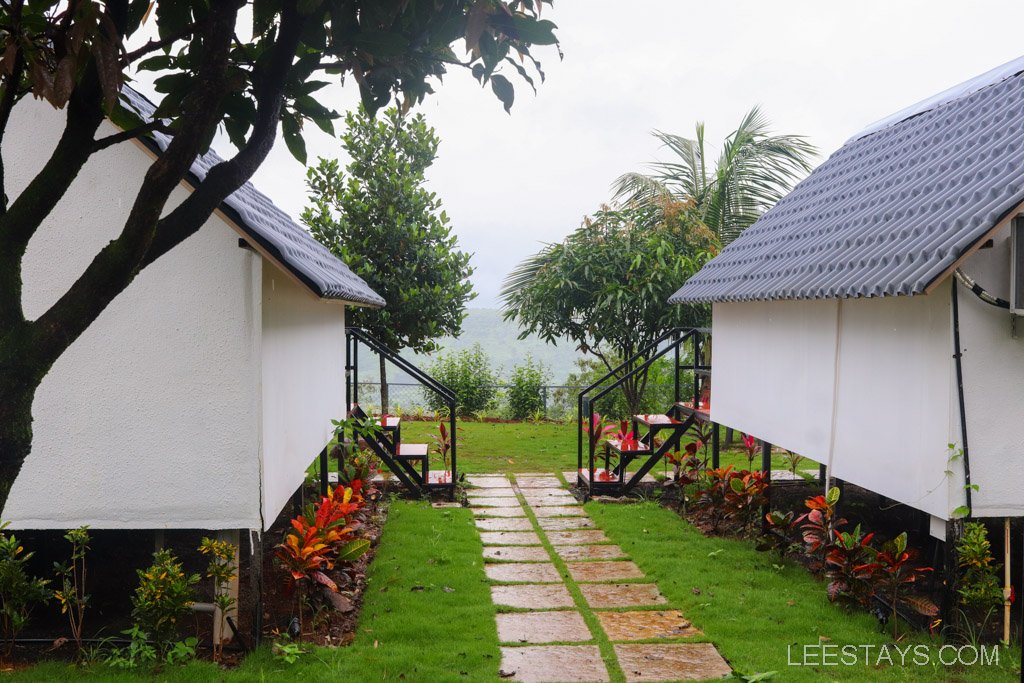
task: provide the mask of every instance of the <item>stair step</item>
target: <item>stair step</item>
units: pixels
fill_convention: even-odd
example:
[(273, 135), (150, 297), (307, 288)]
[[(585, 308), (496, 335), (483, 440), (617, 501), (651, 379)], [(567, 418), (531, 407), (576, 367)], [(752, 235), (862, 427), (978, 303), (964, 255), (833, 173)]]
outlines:
[(609, 439), (605, 441), (611, 449), (624, 454), (645, 454), (650, 453), (650, 449), (643, 444), (637, 441), (633, 442), (628, 449), (623, 449), (621, 440), (615, 439)]
[(395, 458), (402, 460), (420, 460), (425, 459), (428, 455), (429, 448), (427, 444), (420, 444), (400, 443), (395, 450)]
[(635, 421), (639, 424), (647, 426), (656, 426), (662, 429), (667, 428), (681, 428), (685, 425), (683, 422), (667, 415), (656, 414), (633, 415)]
[(680, 402), (675, 404), (677, 408), (687, 415), (694, 415), (698, 418), (704, 421), (710, 421), (710, 406), (704, 405), (697, 409), (693, 407), (692, 402)]

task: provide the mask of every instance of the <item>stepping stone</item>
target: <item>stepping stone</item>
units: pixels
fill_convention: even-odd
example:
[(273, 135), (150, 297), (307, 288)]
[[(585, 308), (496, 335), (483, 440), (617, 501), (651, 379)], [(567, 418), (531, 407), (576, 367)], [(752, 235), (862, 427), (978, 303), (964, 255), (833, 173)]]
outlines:
[(491, 488), (471, 489), (467, 491), (467, 498), (471, 500), (475, 498), (491, 498), (498, 497), (515, 498), (517, 494), (513, 488), (510, 487), (506, 488)]
[(601, 683), (609, 680), (608, 673), (597, 646), (548, 646), (502, 647), (501, 675), (503, 679), (528, 683)]
[(592, 520), (586, 517), (565, 517), (559, 518), (542, 518), (538, 520), (540, 527), (546, 531), (558, 531), (589, 528), (594, 528), (595, 524)]
[(543, 547), (527, 546), (491, 546), (483, 548), (483, 556), (485, 560), (499, 561), (536, 562), (549, 562), (550, 558), (547, 552)]
[(574, 496), (563, 488), (556, 488), (552, 487), (546, 488), (521, 488), (521, 491), (525, 498), (531, 498), (541, 499), (550, 498), (571, 498), (575, 500)]
[(514, 498), (488, 497), (482, 498), (474, 498), (470, 499), (470, 505), (475, 508), (478, 507), (508, 507), (519, 508), (520, 506), (518, 499)]
[(631, 607), (664, 604), (668, 601), (660, 592), (656, 584), (646, 583), (638, 584), (583, 584), (579, 586), (581, 591), (591, 608), (604, 608)]
[(444, 501), (437, 501), (431, 503), (431, 507), (437, 509), (446, 509), (459, 508), (463, 507), (460, 502)]
[(554, 565), (550, 563), (507, 563), (495, 564), (485, 564), (485, 571), (489, 580), (501, 582), (546, 583), (560, 583), (562, 579)]
[(646, 640), (690, 637), (701, 633), (683, 615), (679, 610), (608, 612), (595, 612), (610, 641)]
[(476, 527), (482, 531), (533, 531), (532, 523), (528, 519), (522, 518), (483, 518), (485, 519), (475, 519)]
[(729, 666), (711, 643), (688, 643), (684, 644), (630, 644), (614, 645), (614, 649), (627, 682), (632, 683), (655, 681), (703, 680), (727, 677), (732, 673)]
[(561, 490), (562, 482), (553, 476), (539, 477), (525, 477), (517, 474), (516, 479), (516, 484), (522, 489), (553, 488)]
[(597, 562), (574, 562), (568, 563), (568, 568), (573, 579), (579, 582), (596, 582), (643, 578), (644, 574), (636, 564), (630, 561), (599, 561)]
[(554, 609), (574, 606), (573, 600), (566, 587), (562, 584), (523, 584), (516, 585), (491, 586), (492, 602), (496, 605), (518, 608), (535, 609)]
[(484, 545), (541, 545), (541, 541), (535, 532), (531, 531), (485, 531), (480, 533), (481, 539)]
[(466, 477), (467, 484), (481, 488), (505, 488), (510, 486), (510, 482), (506, 476), (497, 476), (478, 475)]
[(594, 529), (592, 530), (564, 531), (554, 531), (547, 534), (549, 541), (554, 545), (580, 545), (605, 542), (610, 541), (600, 529)]
[(547, 506), (537, 507), (533, 510), (537, 518), (565, 517), (586, 517), (587, 513), (578, 505), (576, 506)]
[(608, 560), (626, 557), (626, 555), (618, 545), (602, 545), (564, 546), (555, 546), (555, 550), (562, 559), (568, 561), (591, 560)]
[(581, 615), (574, 611), (542, 611), (526, 613), (502, 613), (496, 615), (499, 640), (504, 643), (527, 643), (576, 642), (589, 641), (592, 637)]
[(526, 473), (517, 473), (514, 475), (518, 478), (522, 477), (529, 478), (551, 477), (554, 476), (551, 472), (528, 472)]
[(510, 518), (525, 518), (527, 513), (520, 507), (510, 508), (477, 508), (473, 509), (473, 513), (477, 518), (484, 517), (497, 518), (495, 517)]
[(572, 506), (580, 504), (572, 496), (552, 496), (537, 498), (532, 498), (526, 495), (526, 503), (532, 507), (555, 506)]

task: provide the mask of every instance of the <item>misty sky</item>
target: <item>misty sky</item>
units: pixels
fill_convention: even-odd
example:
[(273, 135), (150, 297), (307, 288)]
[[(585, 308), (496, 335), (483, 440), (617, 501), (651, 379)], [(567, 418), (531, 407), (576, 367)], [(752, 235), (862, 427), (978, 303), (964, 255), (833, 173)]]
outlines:
[[(705, 120), (712, 144), (728, 135), (751, 105), (761, 104), (778, 133), (806, 134), (826, 157), (855, 132), (875, 120), (1024, 53), (1024, 2), (911, 0), (856, 2), (719, 0), (699, 3), (680, 0), (557, 0), (543, 15), (557, 23), (565, 59), (559, 63), (555, 49), (536, 49), (548, 76), (537, 95), (510, 73), (518, 91), (511, 116), (463, 70), (451, 72), (419, 109), (441, 137), (440, 155), (430, 175), (430, 187), (441, 196), (463, 248), (474, 253), (476, 307), (495, 307), (502, 278), (520, 261), (548, 242), (560, 240), (609, 197), (609, 186), (617, 176), (660, 156), (651, 129), (690, 135), (695, 121)], [(304, 170), (279, 143), (253, 182), (296, 218), (305, 204)], [(340, 143), (313, 129), (307, 142), (310, 158), (340, 155)], [(323, 102), (343, 112), (357, 103), (355, 87), (333, 88)], [(217, 144), (221, 153), (232, 153), (230, 146)]]

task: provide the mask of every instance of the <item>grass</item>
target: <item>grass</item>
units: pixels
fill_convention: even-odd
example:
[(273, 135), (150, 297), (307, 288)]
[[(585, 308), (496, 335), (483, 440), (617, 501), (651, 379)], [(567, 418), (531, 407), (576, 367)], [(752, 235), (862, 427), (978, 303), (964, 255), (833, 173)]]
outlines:
[[(975, 666), (958, 670), (927, 666), (790, 666), (788, 646), (818, 645), (819, 641), (837, 645), (881, 645), (892, 642), (871, 615), (829, 603), (823, 585), (792, 561), (779, 565), (772, 555), (756, 551), (749, 541), (706, 537), (669, 510), (652, 503), (625, 506), (590, 503), (585, 507), (595, 521), (658, 585), (672, 606), (678, 607), (716, 646), (737, 672), (748, 674), (776, 671), (775, 681), (976, 681), (980, 683), (1018, 680), (1020, 648), (1000, 651), (1000, 666)], [(901, 648), (911, 644), (942, 644), (919, 634), (900, 643)]]
[[(577, 448), (577, 431), (574, 423), (504, 423), (460, 422), (458, 436), (458, 470), (469, 474), (489, 472), (499, 473), (536, 472), (561, 472), (574, 470), (576, 466)], [(431, 437), (438, 429), (437, 422), (409, 421), (402, 422), (402, 438), (404, 442), (433, 444)], [(737, 468), (747, 468), (747, 458), (740, 450), (722, 450), (721, 466), (732, 465)], [(788, 469), (783, 456), (775, 453), (772, 465), (774, 469)], [(814, 469), (818, 465), (808, 459), (799, 464), (800, 469)], [(759, 453), (754, 462), (754, 469), (761, 467)], [(440, 461), (435, 457), (432, 468), (440, 469)], [(655, 467), (654, 473), (666, 471), (660, 465)]]
[[(174, 682), (211, 681), (488, 681), (497, 680), (500, 661), (493, 605), (483, 568), (480, 538), (468, 509), (434, 509), (424, 503), (394, 502), (375, 559), (370, 567), (365, 601), (356, 638), (352, 646), (340, 648), (313, 648), (292, 666), (275, 659), (266, 647), (251, 655), (236, 669), (224, 672), (210, 663), (198, 662), (182, 667), (170, 667), (159, 673), (158, 680)], [(75, 679), (102, 681), (152, 680), (152, 673), (119, 672), (100, 666), (77, 671), (62, 663), (45, 663), (9, 676), (11, 681), (47, 681)]]

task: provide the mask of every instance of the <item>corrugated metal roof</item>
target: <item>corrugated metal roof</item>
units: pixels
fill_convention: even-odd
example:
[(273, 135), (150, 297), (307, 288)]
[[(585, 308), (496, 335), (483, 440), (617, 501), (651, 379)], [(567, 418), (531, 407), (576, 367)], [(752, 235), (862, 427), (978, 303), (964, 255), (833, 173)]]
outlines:
[(694, 276), (668, 300), (672, 303), (790, 299), (822, 299), (920, 294), (945, 274), (953, 264), (1024, 200), (1024, 74), (1018, 73), (949, 101), (848, 142)]
[[(252, 240), (292, 273), (318, 297), (374, 306), (384, 306), (386, 302), (342, 262), (249, 182), (248, 182), (224, 200), (221, 207), (245, 233)], [(150, 120), (156, 107), (137, 91), (126, 86), (122, 92), (124, 102), (146, 120)], [(210, 169), (223, 160), (211, 150), (196, 159), (191, 168), (192, 183), (201, 181)], [(155, 132), (151, 137), (159, 151), (166, 149), (171, 137)]]

